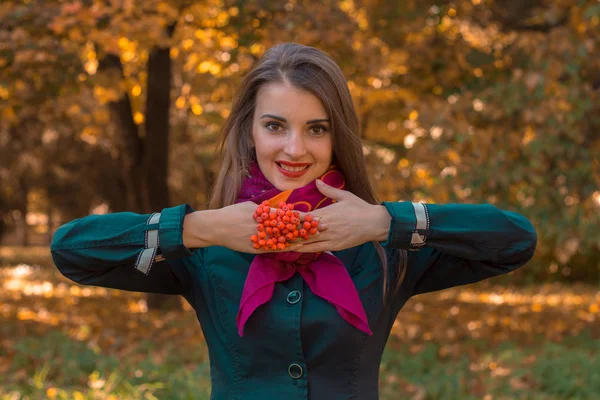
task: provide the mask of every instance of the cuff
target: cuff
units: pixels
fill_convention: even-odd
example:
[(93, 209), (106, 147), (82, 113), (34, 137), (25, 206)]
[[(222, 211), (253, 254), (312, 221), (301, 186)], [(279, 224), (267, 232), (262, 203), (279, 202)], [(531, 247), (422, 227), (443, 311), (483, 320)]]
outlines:
[(158, 227), (158, 245), (162, 255), (166, 259), (177, 259), (190, 256), (193, 254), (183, 243), (183, 225), (184, 217), (188, 214), (195, 211), (188, 203), (174, 207), (168, 208), (162, 210)]
[(191, 256), (193, 253), (183, 245), (183, 223), (185, 215), (194, 211), (188, 203), (182, 205), (170, 208), (163, 209), (161, 213), (152, 213), (144, 227), (144, 249), (140, 252), (134, 265), (137, 270), (148, 275), (153, 264), (167, 259), (176, 259)]
[(407, 202), (383, 202), (382, 205), (384, 205), (392, 217), (390, 228), (387, 240), (380, 245), (387, 247), (412, 250), (419, 250), (425, 243), (426, 236), (428, 235), (429, 227), (427, 208), (424, 204)]

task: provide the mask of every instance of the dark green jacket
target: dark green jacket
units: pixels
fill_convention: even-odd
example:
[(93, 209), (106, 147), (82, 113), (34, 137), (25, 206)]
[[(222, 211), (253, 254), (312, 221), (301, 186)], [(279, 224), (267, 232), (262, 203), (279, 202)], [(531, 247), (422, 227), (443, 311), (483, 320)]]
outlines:
[[(343, 320), (333, 305), (313, 294), (298, 273), (288, 281), (276, 284), (272, 300), (257, 309), (245, 326), (244, 337), (238, 336), (235, 320), (247, 272), (254, 255), (214, 246), (190, 251), (182, 245), (183, 217), (193, 210), (188, 204), (161, 210), (158, 223), (152, 223), (158, 214), (143, 215), (129, 212), (87, 216), (62, 225), (54, 235), (51, 250), (55, 264), (64, 275), (77, 283), (134, 291), (183, 295), (194, 308), (208, 344), (212, 385), (212, 400), (252, 399), (308, 399), (315, 400), (354, 399), (366, 400), (378, 398), (378, 374), (382, 354), (396, 316), (408, 299), (414, 295), (471, 283), (509, 272), (526, 263), (533, 255), (537, 240), (535, 229), (526, 218), (513, 212), (503, 211), (491, 205), (427, 204), (430, 227), (425, 231), (426, 245), (418, 251), (409, 251), (406, 275), (400, 289), (384, 308), (382, 301), (382, 268), (374, 246), (370, 243), (332, 253), (342, 260), (355, 284), (367, 314), (373, 335), (369, 336)], [(415, 212), (410, 202), (383, 202), (393, 218), (388, 239), (383, 245), (388, 259), (388, 278), (393, 282), (398, 272), (398, 249), (408, 249), (416, 222)], [(154, 248), (147, 249), (154, 233), (158, 235), (158, 259)], [(150, 262), (142, 266), (144, 256)]]

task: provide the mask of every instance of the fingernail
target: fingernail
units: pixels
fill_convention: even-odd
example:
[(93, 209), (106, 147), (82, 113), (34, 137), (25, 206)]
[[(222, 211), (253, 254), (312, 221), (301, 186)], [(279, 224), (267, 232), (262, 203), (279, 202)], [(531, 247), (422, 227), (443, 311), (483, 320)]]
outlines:
[(317, 184), (322, 185), (324, 182), (319, 179), (317, 179), (316, 182)]

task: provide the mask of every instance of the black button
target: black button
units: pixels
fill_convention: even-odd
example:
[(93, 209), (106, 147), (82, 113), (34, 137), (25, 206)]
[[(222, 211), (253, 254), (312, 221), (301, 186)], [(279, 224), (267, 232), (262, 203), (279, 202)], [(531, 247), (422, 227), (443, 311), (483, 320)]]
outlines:
[(288, 294), (287, 299), (288, 303), (293, 304), (295, 304), (299, 302), (302, 296), (300, 292), (297, 290), (293, 290)]
[(299, 364), (293, 363), (288, 367), (288, 371), (290, 376), (295, 379), (299, 379), (303, 374), (303, 370), (301, 366)]

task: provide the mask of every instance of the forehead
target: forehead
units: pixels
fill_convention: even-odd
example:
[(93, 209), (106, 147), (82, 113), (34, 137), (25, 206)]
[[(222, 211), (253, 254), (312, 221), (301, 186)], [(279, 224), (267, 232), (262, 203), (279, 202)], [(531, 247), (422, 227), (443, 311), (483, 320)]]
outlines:
[(320, 99), (307, 90), (295, 87), (288, 83), (283, 83), (278, 82), (266, 84), (262, 86), (257, 94), (256, 103), (256, 114), (260, 116), (265, 113), (272, 114), (292, 120), (307, 120), (319, 118), (328, 118), (327, 112)]

